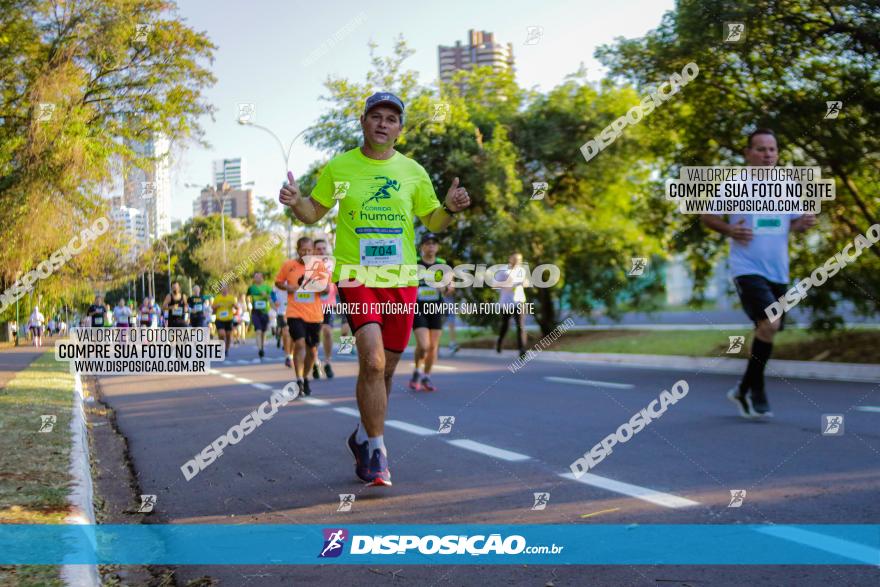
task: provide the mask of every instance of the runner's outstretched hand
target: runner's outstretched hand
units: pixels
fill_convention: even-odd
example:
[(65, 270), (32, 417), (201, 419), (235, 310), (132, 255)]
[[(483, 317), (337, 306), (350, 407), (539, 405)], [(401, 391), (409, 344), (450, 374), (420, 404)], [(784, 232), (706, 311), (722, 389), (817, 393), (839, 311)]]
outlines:
[(452, 184), (447, 193), (445, 200), (447, 208), (454, 212), (458, 212), (470, 206), (471, 202), (467, 190), (459, 185), (459, 178), (455, 177)]
[(301, 194), (298, 185), (292, 172), (288, 171), (287, 178), (288, 176), (288, 181), (280, 191), (279, 196), (279, 202), (285, 206), (290, 206), (301, 198)]

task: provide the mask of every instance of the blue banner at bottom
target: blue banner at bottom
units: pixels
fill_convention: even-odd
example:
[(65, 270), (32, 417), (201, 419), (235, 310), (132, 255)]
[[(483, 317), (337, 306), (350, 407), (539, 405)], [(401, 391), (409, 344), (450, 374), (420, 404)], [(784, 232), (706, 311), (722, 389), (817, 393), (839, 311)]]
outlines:
[(0, 565), (33, 564), (296, 565), (305, 564), (535, 564), (622, 565), (880, 565), (880, 525), (415, 525), (300, 525), (0, 525)]

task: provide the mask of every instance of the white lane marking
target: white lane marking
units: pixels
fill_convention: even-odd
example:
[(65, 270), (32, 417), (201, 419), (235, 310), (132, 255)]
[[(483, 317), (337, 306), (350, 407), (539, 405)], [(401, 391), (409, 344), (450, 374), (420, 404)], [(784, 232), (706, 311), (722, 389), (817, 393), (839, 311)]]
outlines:
[(478, 442), (466, 439), (447, 440), (448, 444), (461, 448), (503, 460), (512, 462), (528, 460), (532, 457), (518, 453), (501, 449)]
[(880, 413), (880, 407), (874, 406), (859, 406), (854, 408), (859, 411), (860, 411), (876, 413)]
[(252, 380), (240, 377), (234, 377), (235, 381), (243, 384), (247, 384), (249, 385), (253, 383), (253, 381)]
[(304, 403), (315, 406), (329, 406), (330, 402), (323, 400), (315, 398), (308, 397), (304, 397), (300, 396), (299, 400)]
[(458, 369), (457, 367), (442, 365), (435, 365), (432, 368), (435, 370), (450, 371), (457, 371)]
[(589, 473), (585, 473), (577, 479), (572, 473), (560, 473), (560, 477), (632, 497), (662, 506), (673, 508), (689, 507), (699, 505), (699, 502), (694, 501), (674, 495), (657, 491), (647, 488), (630, 484)]
[(385, 422), (385, 426), (394, 428), (422, 436), (430, 436), (438, 434), (438, 431), (396, 420), (389, 420)]
[(635, 387), (633, 384), (619, 383), (591, 380), (567, 378), (563, 377), (548, 376), (543, 378), (548, 381), (562, 383), (568, 383), (596, 387), (601, 387), (619, 389), (631, 389)]
[(346, 407), (338, 407), (334, 409), (333, 407), (334, 411), (359, 418), (360, 414), (358, 410)]
[(252, 386), (256, 388), (261, 390), (268, 391), (274, 389), (269, 385), (268, 385), (261, 383), (251, 383)]
[(768, 526), (768, 527), (754, 529), (757, 532), (801, 544), (869, 565), (877, 565), (880, 560), (880, 550), (865, 545), (823, 534), (797, 528)]
[(234, 379), (235, 376), (232, 375), (227, 373), (221, 373), (223, 372), (219, 373), (220, 376), (227, 379)]
[(238, 364), (244, 364), (248, 363), (248, 361), (242, 360), (240, 359), (235, 362)]

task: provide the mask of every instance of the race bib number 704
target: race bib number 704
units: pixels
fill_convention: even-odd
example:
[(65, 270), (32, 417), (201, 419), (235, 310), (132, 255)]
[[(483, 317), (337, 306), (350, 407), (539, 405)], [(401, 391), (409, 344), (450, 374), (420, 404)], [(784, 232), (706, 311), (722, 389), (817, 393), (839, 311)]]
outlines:
[(402, 238), (391, 238), (383, 239), (379, 239), (362, 239), (359, 241), (360, 249), (360, 264), (364, 266), (372, 266), (397, 265), (402, 264)]

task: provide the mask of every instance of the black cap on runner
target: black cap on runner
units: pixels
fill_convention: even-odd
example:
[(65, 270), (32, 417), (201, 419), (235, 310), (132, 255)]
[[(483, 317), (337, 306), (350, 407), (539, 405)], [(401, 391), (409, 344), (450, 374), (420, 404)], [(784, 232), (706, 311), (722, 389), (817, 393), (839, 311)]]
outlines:
[(432, 241), (439, 244), (441, 238), (437, 234), (430, 232), (426, 232), (428, 233), (423, 234), (420, 241), (420, 244), (424, 244), (428, 242)]

